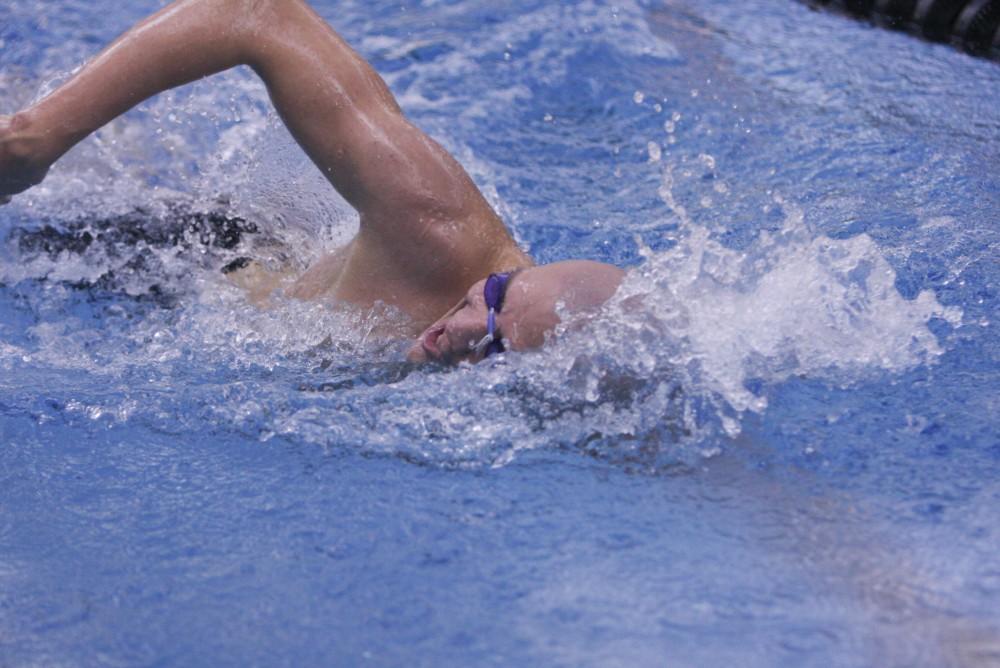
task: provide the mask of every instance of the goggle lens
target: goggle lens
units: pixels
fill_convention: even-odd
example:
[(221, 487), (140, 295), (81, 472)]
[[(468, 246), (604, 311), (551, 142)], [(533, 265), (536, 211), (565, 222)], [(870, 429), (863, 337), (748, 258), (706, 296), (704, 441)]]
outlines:
[(497, 353), (501, 353), (505, 351), (502, 341), (496, 334), (496, 314), (501, 312), (508, 282), (510, 277), (510, 273), (495, 273), (489, 275), (484, 286), (484, 297), (486, 305), (489, 310), (487, 322), (487, 334), (478, 342), (471, 347), (477, 353), (485, 351), (484, 357)]

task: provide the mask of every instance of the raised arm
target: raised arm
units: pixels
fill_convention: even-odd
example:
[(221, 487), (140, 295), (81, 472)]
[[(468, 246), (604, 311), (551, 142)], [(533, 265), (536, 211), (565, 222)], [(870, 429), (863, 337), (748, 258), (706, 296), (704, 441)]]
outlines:
[(240, 64), (250, 65), (265, 81), (274, 105), (300, 145), (335, 188), (361, 213), (362, 231), (382, 244), (403, 249), (427, 231), (410, 229), (411, 221), (476, 221), (476, 229), (506, 236), (504, 228), (462, 168), (449, 154), (405, 118), (382, 79), (302, 0), (179, 0), (133, 27), (49, 96), (14, 117), (0, 117), (0, 197), (20, 192), (43, 178), (49, 165), (84, 137), (127, 110), (156, 93)]

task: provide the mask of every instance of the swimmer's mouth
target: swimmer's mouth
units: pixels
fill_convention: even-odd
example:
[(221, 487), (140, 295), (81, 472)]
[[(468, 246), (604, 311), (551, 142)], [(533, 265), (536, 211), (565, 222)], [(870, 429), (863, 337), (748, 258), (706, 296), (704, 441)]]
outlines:
[(438, 360), (443, 357), (443, 353), (438, 345), (438, 340), (445, 330), (445, 326), (442, 324), (431, 327), (421, 336), (420, 343), (427, 356), (433, 359)]

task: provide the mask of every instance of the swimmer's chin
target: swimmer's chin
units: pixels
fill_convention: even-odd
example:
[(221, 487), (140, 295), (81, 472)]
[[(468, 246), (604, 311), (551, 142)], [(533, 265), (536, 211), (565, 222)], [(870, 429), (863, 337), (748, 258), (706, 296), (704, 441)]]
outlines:
[(406, 359), (408, 363), (419, 365), (426, 365), (447, 367), (454, 366), (454, 362), (443, 356), (439, 357), (435, 356), (427, 351), (422, 338), (412, 342), (406, 353)]
[(416, 364), (422, 364), (428, 362), (429, 359), (421, 344), (420, 340), (415, 340), (406, 353), (406, 358), (408, 362)]
[(407, 350), (406, 355), (407, 362), (414, 364), (422, 365), (432, 363), (438, 361), (432, 357), (424, 347), (423, 342), (423, 334), (421, 337), (412, 341)]

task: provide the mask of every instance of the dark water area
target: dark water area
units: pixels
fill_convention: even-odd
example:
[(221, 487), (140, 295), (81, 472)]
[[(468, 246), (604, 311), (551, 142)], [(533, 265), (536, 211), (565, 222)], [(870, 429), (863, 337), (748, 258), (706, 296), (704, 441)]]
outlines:
[[(271, 110), (262, 84), (241, 69), (159, 96), (107, 126), (66, 155), (43, 184), (0, 208), (0, 665), (992, 666), (1000, 662), (1000, 342), (999, 325), (1000, 66), (956, 51), (790, 2), (322, 2), (311, 3), (382, 73), (411, 119), (456, 155), (520, 240), (540, 262), (587, 256), (628, 268), (626, 283), (597, 320), (541, 351), (448, 370), (412, 368), (402, 362), (401, 343), (377, 335), (386, 314), (278, 299), (270, 310), (252, 306), (221, 270), (243, 257), (298, 269), (351, 237), (358, 220), (301, 153)], [(9, 113), (49, 91), (104, 44), (162, 3), (11, 0), (0, 6), (0, 113)]]

